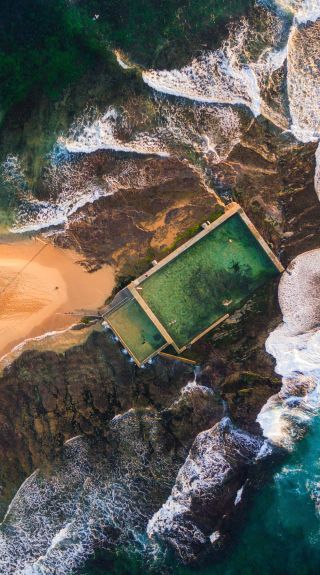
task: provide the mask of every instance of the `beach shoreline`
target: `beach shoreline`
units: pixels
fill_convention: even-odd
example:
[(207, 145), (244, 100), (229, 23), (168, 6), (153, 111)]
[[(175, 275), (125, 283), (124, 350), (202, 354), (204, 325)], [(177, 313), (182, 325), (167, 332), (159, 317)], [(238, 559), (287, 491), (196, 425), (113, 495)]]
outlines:
[(96, 313), (111, 293), (114, 286), (114, 272), (112, 266), (105, 266), (98, 271), (89, 273), (80, 265), (81, 257), (77, 252), (56, 247), (40, 238), (0, 244), (0, 358), (26, 339), (37, 337), (46, 333), (60, 330), (70, 327), (84, 316)]

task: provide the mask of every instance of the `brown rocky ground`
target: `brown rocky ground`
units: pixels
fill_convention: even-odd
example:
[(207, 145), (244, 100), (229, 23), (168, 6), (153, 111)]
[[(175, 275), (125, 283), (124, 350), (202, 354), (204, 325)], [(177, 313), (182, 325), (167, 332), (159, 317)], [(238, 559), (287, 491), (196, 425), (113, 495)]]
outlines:
[[(152, 259), (164, 253), (173, 243), (179, 235), (186, 233), (189, 228), (202, 222), (215, 212), (219, 214), (222, 210), (217, 203), (215, 194), (208, 188), (199, 170), (179, 158), (164, 158), (145, 156), (137, 156), (133, 158), (115, 158), (114, 154), (105, 152), (96, 152), (90, 156), (90, 172), (85, 165), (84, 170), (89, 179), (95, 172), (103, 181), (103, 174), (107, 174), (109, 178), (117, 179), (117, 190), (113, 195), (101, 198), (96, 202), (81, 209), (70, 223), (65, 234), (57, 236), (56, 241), (61, 247), (73, 247), (81, 251), (87, 259), (88, 267), (94, 267), (110, 262), (123, 273), (136, 275), (136, 268), (142, 265), (149, 267)], [(82, 164), (88, 164), (88, 158), (80, 159), (78, 170), (82, 170)]]
[[(151, 407), (160, 413), (167, 431), (176, 442), (188, 448), (197, 433), (218, 422), (223, 413), (222, 398), (234, 422), (249, 431), (257, 433), (256, 415), (268, 397), (278, 390), (280, 383), (274, 372), (272, 359), (266, 354), (264, 346), (267, 335), (281, 320), (276, 294), (277, 286), (275, 282), (259, 292), (227, 322), (194, 346), (192, 353), (202, 367), (201, 382), (215, 391), (211, 398), (185, 396), (177, 406), (180, 390), (193, 376), (190, 367), (159, 360), (143, 371), (133, 367), (114, 342), (104, 334), (93, 334), (85, 345), (71, 349), (64, 354), (28, 352), (15, 361), (1, 378), (0, 433), (2, 501), (3, 509), (23, 478), (37, 466), (53, 458), (65, 440), (80, 433), (108, 440), (108, 423), (113, 416), (134, 407)], [(126, 169), (133, 169), (130, 185), (119, 184), (117, 193), (82, 209), (79, 217), (71, 222), (66, 232), (55, 237), (58, 245), (76, 248), (86, 256), (88, 267), (93, 269), (106, 262), (113, 262), (120, 275), (136, 275), (156, 256), (160, 256), (195, 225), (201, 223), (217, 206), (207, 184), (240, 203), (285, 265), (297, 254), (317, 246), (317, 239), (320, 208), (313, 186), (315, 146), (299, 144), (263, 119), (257, 119), (249, 128), (226, 162), (206, 166), (206, 180), (201, 169), (179, 158), (134, 157), (128, 160), (117, 157), (117, 174)], [(90, 156), (91, 169), (100, 182), (114, 167), (114, 154), (98, 152)], [(84, 157), (79, 162), (88, 162)]]

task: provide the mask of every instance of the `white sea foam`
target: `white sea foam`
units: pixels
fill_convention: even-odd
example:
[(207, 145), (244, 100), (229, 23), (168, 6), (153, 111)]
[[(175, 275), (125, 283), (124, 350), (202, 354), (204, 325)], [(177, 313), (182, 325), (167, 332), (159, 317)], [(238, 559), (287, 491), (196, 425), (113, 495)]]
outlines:
[(39, 231), (51, 227), (57, 227), (67, 225), (72, 215), (88, 204), (93, 203), (102, 197), (113, 195), (112, 191), (108, 192), (104, 188), (93, 185), (89, 185), (87, 190), (78, 190), (74, 189), (70, 194), (66, 193), (61, 194), (56, 200), (48, 201), (40, 201), (34, 198), (21, 202), (20, 204), (16, 222), (12, 229), (13, 233), (22, 233)]
[(189, 65), (182, 68), (169, 71), (148, 70), (143, 73), (144, 82), (155, 90), (160, 92), (194, 100), (200, 102), (226, 104), (240, 104), (249, 107), (256, 117), (260, 112), (260, 91), (255, 73), (249, 65), (240, 63), (239, 54), (242, 50), (245, 42), (248, 24), (244, 19), (238, 30), (235, 43), (226, 42), (221, 49), (211, 52), (204, 53), (201, 57), (193, 59)]
[[(114, 125), (119, 121), (129, 124), (129, 119), (119, 119), (119, 114), (109, 108), (104, 115), (91, 120), (92, 113), (86, 112), (82, 118), (76, 122), (67, 137), (59, 140), (59, 145), (54, 148), (49, 168), (45, 175), (46, 187), (52, 191), (52, 198), (46, 202), (34, 198), (30, 192), (21, 195), (15, 224), (12, 229), (15, 232), (31, 232), (55, 226), (67, 227), (71, 219), (79, 219), (82, 207), (95, 202), (100, 198), (112, 195), (119, 190), (142, 188), (153, 185), (158, 181), (162, 183), (171, 176), (153, 170), (146, 164), (139, 164), (133, 157), (121, 157), (109, 167), (110, 172), (97, 177), (93, 161), (89, 155), (96, 150), (109, 148), (115, 149)], [(184, 158), (186, 146), (209, 158), (211, 163), (217, 163), (226, 158), (234, 146), (240, 141), (242, 128), (240, 114), (230, 106), (223, 108), (203, 105), (180, 107), (164, 99), (153, 100), (156, 121), (150, 136), (141, 124), (140, 136), (136, 136), (135, 143), (139, 142), (140, 152), (165, 156), (172, 152), (179, 155), (179, 149)], [(8, 162), (7, 177), (13, 180), (18, 187), (23, 179), (23, 175), (17, 158), (12, 167), (12, 162)], [(129, 142), (118, 147), (118, 151), (138, 151), (137, 147)], [(82, 152), (85, 156), (77, 160), (70, 156), (71, 152)], [(130, 125), (126, 125), (130, 132)]]
[(276, 372), (282, 376), (282, 388), (279, 394), (271, 397), (259, 413), (257, 420), (260, 424), (266, 437), (274, 443), (290, 449), (296, 440), (303, 432), (320, 405), (320, 331), (318, 327), (320, 322), (320, 250), (315, 250), (301, 255), (296, 258), (282, 277), (279, 288), (279, 300), (283, 315), (284, 323), (271, 333), (266, 342), (266, 350), (276, 358)]
[(157, 137), (145, 132), (135, 136), (127, 142), (120, 139), (116, 134), (117, 126), (121, 124), (121, 116), (117, 110), (113, 107), (109, 107), (103, 116), (97, 118), (92, 122), (87, 123), (84, 116), (84, 121), (78, 120), (70, 130), (70, 134), (66, 137), (60, 137), (57, 143), (66, 148), (69, 153), (91, 153), (98, 150), (112, 150), (117, 152), (121, 152), (145, 154), (153, 154), (161, 156), (169, 156), (168, 152)]
[(320, 96), (318, 62), (320, 57), (319, 28), (319, 23), (315, 23), (306, 28), (302, 28), (297, 26), (293, 26), (290, 33), (288, 41), (287, 76), (287, 87), (292, 124), (291, 130), (297, 139), (303, 142), (316, 141), (320, 138)]
[[(220, 49), (204, 53), (199, 57), (192, 60), (190, 64), (180, 69), (169, 70), (148, 70), (143, 73), (143, 79), (150, 87), (159, 92), (206, 103), (217, 104), (243, 105), (249, 108), (255, 117), (261, 113), (262, 103), (260, 89), (264, 86), (266, 78), (283, 65), (286, 57), (286, 46), (280, 49), (270, 46), (261, 54), (256, 62), (245, 62), (246, 47), (250, 30), (250, 24), (244, 17), (236, 30), (232, 30), (229, 38)], [(275, 31), (275, 40), (278, 31)]]
[(215, 531), (211, 534), (209, 538), (211, 543), (213, 544), (220, 539), (220, 532), (217, 530)]
[(239, 504), (241, 502), (242, 498), (243, 490), (244, 490), (244, 486), (243, 486), (237, 491), (236, 496), (234, 503), (235, 506)]
[(2, 163), (1, 168), (1, 174), (4, 180), (5, 181), (14, 185), (21, 192), (25, 189), (26, 185), (26, 180), (24, 172), (19, 157), (15, 155), (9, 154)]
[(290, 13), (294, 16), (295, 22), (301, 24), (317, 20), (320, 16), (320, 9), (319, 0), (275, 0), (276, 5), (282, 10)]

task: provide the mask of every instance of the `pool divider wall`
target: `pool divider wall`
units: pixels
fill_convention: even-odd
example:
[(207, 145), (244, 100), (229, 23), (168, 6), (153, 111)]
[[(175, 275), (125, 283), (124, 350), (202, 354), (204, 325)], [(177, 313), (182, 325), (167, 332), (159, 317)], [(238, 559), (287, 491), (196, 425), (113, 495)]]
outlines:
[(168, 344), (172, 344), (178, 353), (179, 350), (170, 335), (166, 330), (157, 317), (152, 311), (136, 289), (133, 284), (133, 281), (128, 287), (133, 296), (157, 328), (161, 334), (166, 340)]
[[(239, 204), (233, 202), (225, 206), (225, 213), (198, 233), (159, 262), (145, 273), (131, 282), (125, 289), (129, 290), (132, 296), (145, 312), (167, 342), (164, 345), (145, 359), (144, 363), (159, 353), (168, 346), (172, 345), (178, 354), (182, 352), (209, 332), (230, 317), (228, 313), (222, 316), (211, 325), (195, 337), (186, 345), (181, 348), (179, 348), (165, 328), (150, 308), (138, 291), (140, 284), (168, 263), (177, 257), (219, 226), (237, 213), (246, 225), (279, 272), (283, 272), (284, 268), (267, 243), (263, 238)], [(139, 367), (142, 365), (132, 352), (119, 333), (109, 324), (111, 328)]]
[[(133, 359), (137, 366), (140, 367), (147, 361), (156, 355), (157, 355), (163, 350), (168, 347), (168, 343), (166, 340), (166, 343), (160, 347), (148, 356), (141, 363), (139, 360), (135, 355), (116, 328), (114, 327), (108, 318), (107, 314), (106, 317), (105, 315), (106, 319), (108, 325), (112, 330), (123, 346), (128, 352)], [(122, 306), (120, 304), (117, 309)], [(121, 303), (124, 305), (125, 301)]]
[(279, 272), (283, 273), (284, 268), (279, 260), (275, 255), (267, 243), (263, 238), (257, 229), (246, 214), (241, 206), (238, 212), (240, 216), (247, 226), (250, 231), (267, 254)]
[(167, 256), (160, 261), (146, 272), (131, 282), (129, 286), (129, 290), (131, 286), (136, 287), (140, 285), (144, 280), (148, 278), (172, 260), (188, 249), (194, 244), (204, 237), (214, 229), (220, 225), (225, 221), (234, 215), (242, 210), (240, 205), (233, 202), (226, 206), (226, 210), (224, 214), (208, 225), (205, 229), (198, 233)]
[(178, 351), (182, 352), (183, 351), (200, 339), (212, 330), (223, 322), (231, 316), (227, 313), (221, 317), (212, 324), (207, 328), (200, 333), (194, 338), (185, 346)]

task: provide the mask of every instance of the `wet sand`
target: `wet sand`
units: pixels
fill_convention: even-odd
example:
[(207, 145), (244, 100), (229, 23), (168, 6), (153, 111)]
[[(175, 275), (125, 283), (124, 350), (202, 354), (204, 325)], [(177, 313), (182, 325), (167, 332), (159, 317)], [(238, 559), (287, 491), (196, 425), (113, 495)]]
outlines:
[(107, 266), (93, 273), (87, 273), (79, 263), (80, 258), (78, 254), (69, 250), (63, 250), (37, 240), (29, 240), (6, 244), (0, 244), (0, 357), (8, 352), (14, 347), (26, 339), (65, 328), (79, 321), (83, 315), (95, 313), (111, 293), (114, 285), (114, 273), (112, 267)]

